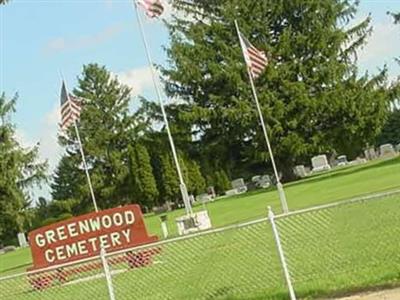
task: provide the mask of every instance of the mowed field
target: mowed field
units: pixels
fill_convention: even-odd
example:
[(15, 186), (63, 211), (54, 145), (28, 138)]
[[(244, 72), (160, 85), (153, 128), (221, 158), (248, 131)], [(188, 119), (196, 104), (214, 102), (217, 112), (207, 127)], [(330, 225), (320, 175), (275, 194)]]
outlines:
[[(339, 294), (376, 287), (397, 285), (400, 280), (400, 233), (400, 196), (391, 196), (378, 201), (362, 202), (325, 210), (278, 219), (278, 226), (283, 236), (283, 245), (287, 255), (296, 290), (303, 297), (313, 299), (320, 296)], [(288, 299), (269, 223), (263, 221), (238, 229), (231, 229), (218, 233), (208, 234), (177, 242), (167, 242), (162, 245), (162, 250), (151, 267), (129, 270), (123, 265), (114, 265), (114, 280), (117, 299)], [(400, 158), (371, 162), (365, 165), (340, 169), (290, 184), (285, 187), (290, 209), (295, 210), (385, 191), (400, 189)], [(251, 193), (218, 200), (206, 205), (215, 228), (266, 217), (269, 204), (279, 214), (280, 208), (276, 190)], [(50, 289), (40, 293), (32, 291), (25, 278), (19, 277), (6, 283), (0, 281), (0, 299), (85, 299), (89, 295), (105, 300), (107, 296), (103, 278), (89, 281)], [(24, 271), (31, 261), (29, 249), (25, 249), (0, 256), (0, 276)], [(150, 233), (161, 236), (159, 216), (147, 215), (145, 219)], [(174, 222), (175, 217), (182, 215), (184, 211), (175, 211), (168, 214), (170, 233), (176, 234)]]

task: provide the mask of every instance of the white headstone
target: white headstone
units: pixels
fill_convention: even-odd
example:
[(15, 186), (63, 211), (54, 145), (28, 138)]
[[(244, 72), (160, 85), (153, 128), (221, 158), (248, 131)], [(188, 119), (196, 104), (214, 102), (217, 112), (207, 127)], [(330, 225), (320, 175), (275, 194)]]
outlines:
[(271, 184), (271, 179), (269, 175), (255, 175), (257, 176), (253, 176), (251, 180), (257, 188), (268, 188)]
[(233, 189), (225, 191), (225, 195), (227, 196), (231, 196), (239, 194), (238, 193), (237, 189)]
[(211, 200), (212, 199), (210, 195), (205, 193), (198, 195), (196, 198), (197, 201), (202, 202), (207, 202)]
[(367, 160), (372, 160), (377, 158), (377, 154), (376, 153), (375, 148), (369, 148), (364, 151), (364, 155)]
[(381, 145), (379, 149), (380, 149), (380, 155), (381, 157), (392, 156), (396, 155), (396, 153), (392, 144), (383, 144), (385, 145)]
[(247, 192), (247, 186), (246, 186), (243, 178), (238, 178), (240, 179), (236, 179), (231, 182), (232, 188), (237, 190), (238, 193), (242, 193)]
[(339, 166), (344, 166), (348, 164), (347, 157), (346, 155), (342, 155), (338, 157), (336, 161), (338, 167)]
[(398, 152), (400, 152), (400, 142), (398, 145), (397, 143), (396, 150)]
[(330, 170), (331, 168), (328, 162), (326, 155), (319, 155), (314, 157), (313, 157), (311, 161), (312, 163), (312, 168), (313, 166), (312, 172), (317, 172), (326, 170)]
[(191, 215), (187, 215), (177, 218), (176, 221), (179, 235), (185, 235), (190, 233), (197, 232), (202, 230), (206, 230), (212, 228), (212, 226), (211, 221), (206, 210), (202, 211), (200, 211), (195, 213)]
[(28, 245), (25, 234), (23, 233), (18, 233), (17, 238), (18, 238), (19, 246), (22, 248), (29, 246)]
[(303, 178), (307, 176), (307, 173), (305, 169), (304, 165), (297, 165), (296, 167), (295, 165), (294, 171), (295, 175), (301, 178)]

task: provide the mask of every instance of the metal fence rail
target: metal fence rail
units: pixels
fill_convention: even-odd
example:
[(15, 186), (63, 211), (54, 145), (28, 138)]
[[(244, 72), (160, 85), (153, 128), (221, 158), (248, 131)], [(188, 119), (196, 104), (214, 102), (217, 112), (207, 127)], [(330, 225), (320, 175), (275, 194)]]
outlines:
[(276, 291), (285, 292), (279, 263), (271, 233), (267, 219), (257, 223), (239, 227), (235, 227), (199, 235), (189, 238), (176, 239), (172, 242), (161, 243), (136, 250), (109, 256), (109, 261), (120, 260), (122, 256), (129, 256), (130, 268), (113, 264), (113, 283), (116, 294), (116, 299), (226, 299), (246, 299), (272, 293)]
[(377, 201), (363, 200), (350, 202), (345, 205), (337, 205), (317, 210), (311, 210), (289, 216), (281, 216), (276, 220), (291, 276), (297, 294), (308, 297), (322, 292), (335, 294), (344, 291), (354, 291), (381, 285), (387, 285), (399, 280), (400, 270), (400, 201), (394, 197), (385, 197)]
[[(265, 299), (293, 299), (297, 296), (311, 298), (344, 291), (399, 282), (400, 266), (400, 203), (398, 196), (388, 194), (379, 199), (375, 197), (358, 199), (295, 212), (285, 215), (274, 216), (242, 224), (163, 241), (105, 255), (109, 269), (108, 274), (113, 286), (107, 285), (104, 266), (100, 257), (46, 269), (0, 278), (0, 300), (30, 299), (34, 300), (73, 299), (113, 299), (109, 293), (112, 289), (116, 300), (129, 299)], [(289, 292), (288, 287), (293, 282), (294, 291)]]
[[(178, 238), (119, 252), (115, 254), (107, 255), (116, 299), (247, 299), (251, 297), (262, 299), (267, 295), (281, 295), (286, 293), (281, 270), (269, 222), (267, 218), (237, 226), (233, 226), (195, 235)], [(56, 269), (49, 269), (40, 273), (14, 275), (0, 280), (0, 296), (1, 300), (28, 299), (108, 299), (107, 287), (100, 259), (99, 258), (84, 264), (73, 264), (66, 267), (60, 266)], [(43, 279), (43, 287), (36, 288), (28, 279), (36, 276)], [(57, 277), (59, 273), (67, 275), (63, 280)], [(51, 284), (47, 283), (46, 277), (51, 278)]]
[(108, 299), (107, 287), (105, 283), (104, 275), (101, 260), (98, 258), (87, 262), (70, 264), (47, 269), (42, 271), (35, 271), (6, 277), (0, 279), (0, 299), (4, 300), (27, 299), (82, 299)]

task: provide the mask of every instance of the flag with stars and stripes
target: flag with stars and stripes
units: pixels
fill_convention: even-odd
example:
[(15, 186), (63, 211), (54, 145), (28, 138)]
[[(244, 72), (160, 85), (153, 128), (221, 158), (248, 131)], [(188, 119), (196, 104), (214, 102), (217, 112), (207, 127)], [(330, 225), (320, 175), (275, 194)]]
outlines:
[(253, 78), (255, 79), (259, 77), (265, 69), (268, 64), (268, 60), (264, 52), (258, 49), (250, 43), (246, 37), (240, 32), (239, 33), (240, 41), (246, 63), (250, 71)]
[(61, 127), (64, 131), (65, 130), (71, 125), (75, 122), (79, 120), (82, 106), (81, 104), (81, 100), (78, 98), (68, 93), (64, 81), (62, 84), (60, 100), (61, 104)]
[(156, 18), (160, 16), (161, 16), (164, 11), (164, 7), (161, 2), (160, 0), (138, 0), (137, 3), (143, 7), (146, 12), (146, 15), (151, 18)]

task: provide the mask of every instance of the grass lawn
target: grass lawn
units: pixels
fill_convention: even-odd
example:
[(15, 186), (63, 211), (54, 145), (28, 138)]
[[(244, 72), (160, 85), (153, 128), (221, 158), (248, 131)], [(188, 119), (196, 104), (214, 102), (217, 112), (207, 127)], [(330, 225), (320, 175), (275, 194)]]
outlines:
[[(295, 281), (295, 287), (305, 297), (362, 289), (371, 286), (397, 284), (400, 279), (398, 250), (400, 245), (400, 236), (394, 228), (400, 228), (400, 198), (392, 197), (387, 200), (374, 202), (368, 206), (354, 205), (332, 209), (328, 213), (301, 215), (278, 220), (279, 228), (286, 234), (284, 245)], [(266, 299), (285, 299), (286, 291), (282, 284), (281, 273), (269, 226), (266, 222), (243, 229), (208, 235), (186, 241), (167, 244), (157, 259), (161, 262), (149, 268), (128, 271), (115, 276), (117, 299), (188, 299), (199, 297), (203, 299)], [(388, 190), (400, 189), (400, 157), (389, 160), (371, 162), (365, 165), (345, 168), (311, 177), (285, 186), (289, 207), (293, 210)], [(277, 213), (280, 209), (277, 191), (272, 190), (253, 192), (212, 202), (206, 205), (215, 228), (267, 216), (266, 207), (271, 205)], [(63, 288), (68, 296), (57, 298), (54, 293), (59, 289), (51, 289), (40, 294), (43, 298), (37, 298), (37, 293), (27, 293), (29, 286), (26, 281), (17, 283), (17, 278), (15, 286), (10, 282), (11, 292), (0, 284), (0, 294), (15, 299), (82, 299), (83, 291), (89, 287), (82, 283)], [(25, 270), (30, 261), (29, 248), (0, 256), (0, 276)], [(148, 214), (145, 219), (149, 232), (161, 236), (158, 216)], [(104, 299), (104, 279), (90, 280), (90, 286), (98, 299)], [(176, 234), (174, 219), (184, 213), (181, 209), (168, 214), (170, 233)], [(178, 281), (183, 288), (171, 289)], [(196, 210), (203, 208), (199, 205)], [(163, 294), (168, 291), (172, 294)]]
[[(400, 189), (400, 157), (382, 161), (373, 161), (363, 165), (351, 167), (347, 167), (311, 177), (285, 185), (285, 190), (287, 198), (289, 209), (294, 210), (328, 203), (363, 195), (396, 189)], [(272, 206), (275, 212), (280, 212), (280, 207), (278, 195), (276, 190), (269, 190), (267, 191), (256, 191), (237, 196), (226, 198), (213, 202), (207, 204), (207, 208), (214, 227), (220, 227), (225, 225), (238, 223), (267, 216), (267, 206)], [(161, 232), (159, 216), (153, 215), (147, 215), (145, 219), (149, 232), (162, 236)], [(175, 218), (184, 214), (184, 210), (177, 210), (168, 214), (168, 227), (173, 236), (177, 234), (175, 222)], [(202, 209), (201, 205), (194, 208), (196, 210)]]
[[(380, 287), (396, 286), (400, 284), (400, 256), (398, 252), (400, 245), (400, 196), (392, 196), (377, 200), (354, 203), (277, 219), (277, 223), (288, 262), (295, 290), (299, 299), (313, 299), (330, 295), (341, 295), (346, 293)], [(175, 242), (168, 242), (158, 247), (161, 251), (155, 258), (153, 264), (144, 268), (130, 269), (123, 262), (113, 266), (113, 284), (117, 300), (168, 299), (212, 299), (239, 300), (250, 299), (257, 300), (266, 299), (287, 300), (288, 296), (278, 258), (269, 222), (261, 221), (259, 223), (215, 233), (209, 233), (192, 238)], [(72, 275), (67, 286), (54, 281), (54, 286), (39, 292), (32, 289), (24, 276), (5, 281), (0, 281), (0, 299), (5, 300), (22, 299), (20, 300), (81, 299), (93, 298), (107, 300), (107, 293), (104, 278), (94, 277), (102, 271), (99, 269), (82, 274)], [(84, 281), (78, 279), (92, 276), (92, 280)]]

